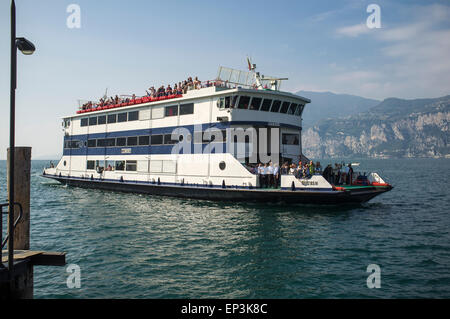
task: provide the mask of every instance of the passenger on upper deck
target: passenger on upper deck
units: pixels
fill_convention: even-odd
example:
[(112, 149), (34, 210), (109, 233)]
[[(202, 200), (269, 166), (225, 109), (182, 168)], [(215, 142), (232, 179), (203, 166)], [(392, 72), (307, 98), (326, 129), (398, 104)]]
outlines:
[(192, 79), (192, 77), (188, 77), (187, 81), (187, 85), (189, 89), (192, 89), (194, 85), (194, 83)]
[(172, 95), (172, 89), (169, 83), (166, 90), (166, 94), (167, 96)]
[(157, 96), (160, 97), (165, 96), (165, 89), (163, 84), (158, 90)]
[(195, 77), (195, 79), (193, 83), (194, 84), (194, 88), (196, 89), (200, 89), (201, 87), (201, 83), (198, 79), (198, 77)]
[(156, 91), (154, 87), (155, 86), (153, 86), (149, 88), (149, 96), (154, 98), (155, 96), (156, 98)]
[(91, 101), (88, 102), (82, 105), (82, 110), (86, 110), (91, 109), (93, 105)]

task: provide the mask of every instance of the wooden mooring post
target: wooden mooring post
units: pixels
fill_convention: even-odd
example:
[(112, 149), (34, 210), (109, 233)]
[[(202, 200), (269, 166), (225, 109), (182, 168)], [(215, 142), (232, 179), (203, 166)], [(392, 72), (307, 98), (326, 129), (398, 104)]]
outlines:
[[(6, 246), (8, 250), (1, 250), (0, 279), (0, 299), (29, 299), (33, 298), (33, 267), (41, 265), (50, 266), (61, 266), (65, 265), (65, 253), (59, 253), (39, 251), (30, 251), (30, 194), (31, 172), (31, 147), (16, 147), (14, 150), (14, 204), (14, 223), (21, 216), (13, 231), (13, 249), (12, 254), (10, 251), (9, 238)], [(8, 148), (8, 179), (10, 175), (9, 169), (10, 150)], [(8, 218), (8, 230), (7, 237), (10, 233), (9, 225), (11, 225)], [(11, 190), (8, 187), (8, 195)]]
[[(14, 179), (14, 201), (22, 206), (22, 216), (14, 230), (14, 250), (30, 250), (30, 190), (31, 168), (31, 147), (16, 147), (15, 150)], [(16, 206), (14, 212), (14, 221), (18, 218), (20, 210), (18, 206)], [(10, 176), (10, 167), (8, 166), (7, 171), (8, 181)], [(8, 148), (8, 164), (10, 160), (10, 151)], [(8, 189), (8, 195), (11, 190)], [(8, 228), (10, 224), (8, 219)]]

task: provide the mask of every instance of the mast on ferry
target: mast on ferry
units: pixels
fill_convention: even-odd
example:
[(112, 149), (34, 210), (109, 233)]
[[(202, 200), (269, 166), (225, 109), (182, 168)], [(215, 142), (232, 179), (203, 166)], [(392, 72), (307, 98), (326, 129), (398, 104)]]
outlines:
[(256, 72), (256, 64), (252, 64), (249, 57), (247, 57), (247, 61), (249, 69), (249, 71), (253, 73), (254, 76), (257, 89), (264, 89), (268, 88), (262, 85), (262, 81), (270, 81), (270, 88), (271, 90), (280, 91), (281, 81), (286, 80), (288, 80), (288, 78), (280, 78), (266, 77), (258, 72)]

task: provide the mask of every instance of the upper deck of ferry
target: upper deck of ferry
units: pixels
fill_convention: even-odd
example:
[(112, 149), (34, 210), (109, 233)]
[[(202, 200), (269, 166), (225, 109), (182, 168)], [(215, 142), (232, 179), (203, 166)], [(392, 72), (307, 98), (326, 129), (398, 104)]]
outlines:
[[(88, 107), (82, 107), (75, 113), (78, 115), (72, 115), (64, 117), (79, 117), (87, 115), (86, 113), (98, 112), (108, 110), (113, 110), (115, 111), (132, 106), (132, 107), (148, 105), (154, 105), (170, 103), (177, 103), (181, 100), (197, 99), (207, 97), (227, 95), (231, 95), (236, 96), (241, 93), (246, 96), (258, 98), (264, 98), (268, 99), (271, 94), (273, 99), (293, 99), (298, 100), (297, 104), (304, 104), (312, 102), (309, 99), (287, 92), (268, 89), (269, 88), (262, 89), (232, 85), (218, 81), (206, 81), (198, 88), (189, 88), (186, 93), (180, 94), (174, 94), (157, 97), (145, 96), (137, 97), (128, 101), (123, 101), (119, 103), (95, 103)], [(242, 109), (269, 111), (271, 110), (271, 105), (266, 105), (261, 108), (261, 105), (258, 105), (259, 100), (254, 101), (251, 104), (249, 99), (246, 103), (243, 99), (237, 108)], [(285, 107), (277, 107), (273, 108), (272, 112), (276, 112), (294, 114), (289, 112), (289, 108), (286, 104)], [(223, 108), (230, 108), (224, 105)]]
[[(154, 93), (150, 94), (147, 90), (145, 96), (137, 97), (133, 94), (109, 99), (106, 96), (98, 102), (90, 101), (81, 105), (75, 115), (67, 116), (63, 119), (84, 117), (99, 113), (107, 113), (140, 107), (174, 104), (185, 103), (192, 100), (199, 101), (208, 98), (216, 100), (219, 109), (231, 109), (257, 111), (294, 115), (301, 115), (304, 105), (310, 103), (309, 99), (287, 92), (280, 91), (280, 86), (283, 79), (265, 78), (256, 72), (249, 72), (220, 67), (218, 75), (215, 80), (191, 83), (181, 88), (162, 94)], [(249, 70), (253, 71), (257, 67), (253, 65)]]

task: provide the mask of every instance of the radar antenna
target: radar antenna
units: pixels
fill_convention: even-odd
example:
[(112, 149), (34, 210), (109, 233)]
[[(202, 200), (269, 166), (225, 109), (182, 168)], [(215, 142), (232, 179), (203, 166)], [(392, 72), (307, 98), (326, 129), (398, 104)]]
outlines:
[(286, 80), (288, 80), (288, 78), (280, 78), (264, 77), (264, 75), (262, 75), (262, 80), (270, 81), (271, 89), (274, 90), (279, 90), (281, 85), (281, 81)]
[(249, 57), (247, 57), (248, 71), (237, 70), (220, 66), (218, 74), (216, 80), (225, 84), (225, 86), (231, 85), (233, 84), (239, 87), (241, 86), (260, 90), (267, 89), (276, 90), (280, 90), (281, 82), (284, 80), (288, 80), (288, 78), (284, 78), (266, 77), (258, 72), (256, 72), (256, 64), (252, 64), (252, 63)]
[(258, 89), (268, 89), (267, 85), (263, 86), (262, 82), (270, 81), (270, 89), (273, 90), (279, 90), (281, 85), (281, 81), (286, 80), (288, 80), (288, 78), (282, 78), (266, 77), (258, 72), (256, 72), (256, 64), (252, 64), (250, 59), (251, 58), (247, 57), (247, 61), (249, 69), (249, 71), (253, 73), (254, 75), (256, 85)]

